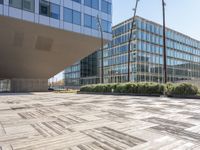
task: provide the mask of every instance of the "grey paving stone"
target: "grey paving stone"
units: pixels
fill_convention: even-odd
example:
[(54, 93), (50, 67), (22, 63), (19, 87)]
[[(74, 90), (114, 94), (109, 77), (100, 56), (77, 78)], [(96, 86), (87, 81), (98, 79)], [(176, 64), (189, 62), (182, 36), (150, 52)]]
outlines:
[(47, 93), (31, 93), (29, 94), (6, 94), (0, 95), (0, 150), (159, 150), (169, 150), (173, 149), (186, 150), (196, 150), (200, 149), (200, 100), (184, 99), (176, 99), (153, 97), (123, 96), (101, 95), (85, 95), (69, 94)]

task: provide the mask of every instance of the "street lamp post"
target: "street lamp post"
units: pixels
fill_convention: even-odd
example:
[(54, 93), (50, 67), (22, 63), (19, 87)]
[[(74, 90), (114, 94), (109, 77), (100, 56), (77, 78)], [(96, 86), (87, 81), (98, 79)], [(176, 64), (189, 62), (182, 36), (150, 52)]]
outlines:
[(135, 19), (137, 11), (138, 4), (139, 0), (136, 0), (136, 2), (134, 10), (134, 15), (132, 19), (131, 30), (130, 37), (129, 35), (128, 49), (128, 82), (130, 82), (130, 61), (131, 47), (131, 43), (132, 39), (133, 29), (135, 21)]
[(163, 65), (163, 75), (164, 81), (163, 79), (164, 83), (167, 83), (167, 79), (168, 81), (167, 76), (167, 62), (166, 47), (166, 33), (165, 18), (165, 5), (166, 5), (164, 0), (162, 0), (162, 4), (163, 16), (163, 62), (164, 60)]
[(103, 59), (103, 48), (104, 44), (103, 37), (103, 30), (102, 25), (100, 20), (99, 15), (97, 15), (97, 19), (99, 28), (101, 35), (101, 82), (103, 85), (104, 81), (104, 72)]

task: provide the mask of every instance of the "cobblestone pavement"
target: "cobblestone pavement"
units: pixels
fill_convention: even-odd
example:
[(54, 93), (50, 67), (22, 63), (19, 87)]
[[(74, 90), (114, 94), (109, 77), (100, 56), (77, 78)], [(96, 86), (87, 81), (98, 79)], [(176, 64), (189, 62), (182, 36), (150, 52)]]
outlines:
[(0, 150), (87, 150), (169, 150), (173, 149), (180, 150), (200, 150), (200, 100), (179, 99), (175, 99), (148, 97), (118, 96), (93, 95), (60, 94), (50, 93), (37, 93), (33, 94), (0, 94)]

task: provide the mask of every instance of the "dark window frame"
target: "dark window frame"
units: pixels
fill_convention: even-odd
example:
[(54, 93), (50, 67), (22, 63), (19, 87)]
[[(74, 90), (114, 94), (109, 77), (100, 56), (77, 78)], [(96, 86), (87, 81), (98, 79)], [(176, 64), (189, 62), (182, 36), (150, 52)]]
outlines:
[[(45, 16), (48, 17), (55, 19), (60, 20), (60, 14), (61, 6), (58, 4), (54, 3), (44, 0), (40, 0), (39, 3), (39, 15)], [(51, 9), (53, 8), (50, 8), (54, 5), (59, 7), (59, 12), (58, 17), (53, 17)], [(47, 7), (47, 14), (43, 13), (42, 14), (41, 8), (41, 4), (42, 2), (46, 3)]]

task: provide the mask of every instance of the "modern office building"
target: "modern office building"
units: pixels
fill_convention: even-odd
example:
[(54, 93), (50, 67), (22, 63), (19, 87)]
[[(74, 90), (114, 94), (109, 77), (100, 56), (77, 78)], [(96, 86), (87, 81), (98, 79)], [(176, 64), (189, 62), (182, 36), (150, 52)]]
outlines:
[(104, 37), (104, 42), (110, 41), (112, 37), (111, 31), (112, 9), (112, 0), (0, 0), (0, 77), (0, 81), (4, 81), (5, 79), (9, 79), (10, 88), (12, 92), (25, 91), (47, 91), (47, 80), (65, 68), (95, 51), (100, 45), (101, 38), (98, 26), (97, 16), (99, 16), (102, 24)]
[[(163, 30), (162, 26), (154, 22), (145, 19), (140, 17), (136, 17), (136, 20), (134, 25), (132, 41), (131, 42), (131, 67), (130, 71), (131, 77), (131, 81), (136, 82), (163, 82)], [(166, 29), (167, 57), (167, 66), (168, 82), (175, 82), (188, 81), (192, 80), (199, 81), (200, 79), (200, 41), (194, 39), (188, 36), (168, 28)], [(104, 83), (110, 83), (127, 82), (128, 76), (128, 41), (130, 33), (131, 24), (132, 18), (117, 25), (112, 28), (112, 42), (106, 45), (104, 52)], [(100, 73), (101, 68), (101, 55), (99, 55), (98, 60), (98, 73)], [(96, 75), (100, 77), (100, 74)], [(80, 70), (82, 73), (82, 68)]]
[(81, 85), (92, 84), (96, 84), (100, 82), (99, 79), (99, 72), (98, 63), (98, 52), (94, 52), (80, 61), (77, 62), (71, 66), (65, 69), (64, 74), (64, 81), (66, 86), (71, 88), (75, 88)]

